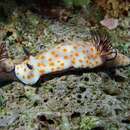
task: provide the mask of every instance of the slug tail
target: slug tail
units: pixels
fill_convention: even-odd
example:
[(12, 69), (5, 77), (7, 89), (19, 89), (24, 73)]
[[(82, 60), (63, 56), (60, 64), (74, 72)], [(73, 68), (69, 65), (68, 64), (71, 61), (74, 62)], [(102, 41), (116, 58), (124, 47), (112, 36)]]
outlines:
[(118, 52), (116, 58), (114, 60), (106, 62), (105, 66), (108, 68), (115, 67), (119, 67), (130, 66), (130, 58)]

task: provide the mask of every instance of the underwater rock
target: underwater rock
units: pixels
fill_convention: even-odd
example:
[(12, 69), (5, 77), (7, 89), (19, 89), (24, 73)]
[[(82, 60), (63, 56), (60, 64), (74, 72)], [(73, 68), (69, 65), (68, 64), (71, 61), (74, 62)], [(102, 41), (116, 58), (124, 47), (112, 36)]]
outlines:
[(27, 130), (23, 127), (18, 127), (20, 128), (16, 128), (15, 130)]
[[(5, 102), (6, 108), (4, 106), (1, 110), (9, 112), (13, 109), (21, 113), (17, 123), (17, 121), (13, 123), (13, 127), (18, 127), (21, 125), (25, 126), (29, 129), (26, 130), (39, 130), (34, 126), (39, 124), (34, 121), (37, 116), (37, 112), (44, 112), (48, 111), (55, 115), (53, 117), (49, 122), (57, 122), (54, 127), (50, 129), (59, 129), (62, 122), (61, 117), (57, 114), (68, 112), (72, 113), (77, 112), (78, 114), (73, 115), (72, 118), (67, 117), (72, 128), (72, 129), (79, 130), (80, 128), (80, 120), (83, 114), (85, 114), (88, 116), (96, 116), (96, 118), (103, 119), (105, 126), (106, 130), (117, 130), (116, 126), (117, 128), (124, 128), (123, 130), (127, 130), (122, 126), (126, 125), (120, 122), (120, 116), (124, 115), (124, 113), (129, 111), (129, 98), (130, 94), (129, 92), (130, 88), (129, 81), (129, 77), (123, 82), (118, 82), (111, 78), (104, 71), (101, 77), (98, 71), (91, 73), (83, 72), (78, 75), (73, 74), (64, 76), (66, 78), (56, 77), (43, 83), (39, 86), (35, 85), (34, 86), (35, 88), (28, 86), (21, 83), (15, 82), (13, 84), (2, 86), (1, 83), (2, 94), (5, 98)], [(9, 51), (14, 55), (10, 55), (15, 59), (16, 58), (20, 59), (23, 55), (22, 45), (26, 47), (30, 50), (36, 54), (39, 50), (37, 48), (43, 47), (41, 50), (51, 47), (57, 44), (60, 40), (71, 39), (86, 40), (90, 38), (89, 27), (76, 25), (77, 20), (73, 18), (74, 24), (68, 22), (63, 24), (56, 22), (44, 19), (40, 19), (39, 16), (32, 17), (30, 16), (35, 14), (26, 13), (20, 14), (18, 12), (18, 17), (15, 17), (15, 21), (12, 21), (11, 28), (16, 28), (18, 34), (23, 37), (24, 41), (20, 42), (14, 42), (17, 40), (11, 36), (7, 40), (6, 38)], [(93, 127), (93, 130), (97, 130), (102, 129), (102, 125)], [(121, 56), (118, 56), (116, 60), (114, 64), (121, 64), (121, 60), (117, 60)], [(111, 123), (115, 123), (115, 127), (113, 126), (110, 127)], [(34, 89), (39, 87), (36, 94)], [(116, 46), (115, 42), (112, 43), (118, 48), (119, 44)], [(127, 68), (125, 75), (129, 73)], [(15, 130), (15, 128), (9, 128), (9, 130)], [(121, 77), (125, 77), (123, 75), (118, 73)], [(5, 28), (10, 28), (7, 24)], [(119, 30), (114, 30), (116, 34)], [(106, 88), (107, 93), (103, 92)], [(46, 118), (49, 117), (44, 114)], [(59, 112), (56, 114), (53, 112)], [(124, 54), (129, 54), (128, 52)], [(0, 112), (4, 115), (6, 114)], [(33, 17), (34, 19), (34, 24), (33, 21)], [(118, 39), (116, 42), (118, 43)], [(123, 68), (123, 72), (125, 71)], [(43, 127), (40, 129), (44, 129)]]
[(103, 91), (107, 94), (113, 96), (120, 95), (121, 94), (121, 90), (114, 81), (112, 81), (104, 83), (103, 87)]
[(7, 127), (17, 120), (19, 116), (18, 114), (14, 114), (12, 115), (1, 117), (0, 118), (0, 128), (5, 127)]
[(71, 130), (71, 127), (68, 117), (63, 114), (62, 117), (62, 130)]

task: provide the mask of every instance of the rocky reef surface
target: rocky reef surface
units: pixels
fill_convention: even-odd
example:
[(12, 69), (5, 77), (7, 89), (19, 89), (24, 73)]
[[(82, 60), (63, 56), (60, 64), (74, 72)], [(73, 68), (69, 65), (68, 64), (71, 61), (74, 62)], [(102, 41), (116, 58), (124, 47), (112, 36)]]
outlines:
[[(85, 72), (81, 70), (77, 72), (51, 76), (45, 77), (44, 82), (31, 86), (24, 85), (19, 82), (14, 82), (0, 85), (0, 129), (3, 130), (130, 130), (130, 67), (125, 68)], [(105, 28), (98, 25), (93, 26), (95, 27), (90, 27), (85, 19), (78, 14), (72, 14), (71, 19), (67, 22), (60, 22), (54, 19), (46, 19), (41, 16), (31, 12), (31, 11), (24, 9), (15, 9), (11, 15), (9, 21), (6, 23), (0, 23), (0, 41), (4, 40), (7, 46), (10, 57), (17, 60), (25, 56), (24, 52), (22, 48), (23, 46), (27, 48), (33, 55), (40, 51), (54, 46), (58, 44), (64, 40), (70, 40), (74, 39), (86, 41), (90, 38), (90, 29), (95, 28), (100, 28), (100, 30), (104, 30)], [(112, 42), (113, 46), (117, 48), (126, 55), (130, 55), (130, 43), (126, 36), (129, 35), (129, 28), (130, 18), (128, 17), (124, 19), (120, 19), (120, 27), (110, 31), (106, 31), (112, 36)]]

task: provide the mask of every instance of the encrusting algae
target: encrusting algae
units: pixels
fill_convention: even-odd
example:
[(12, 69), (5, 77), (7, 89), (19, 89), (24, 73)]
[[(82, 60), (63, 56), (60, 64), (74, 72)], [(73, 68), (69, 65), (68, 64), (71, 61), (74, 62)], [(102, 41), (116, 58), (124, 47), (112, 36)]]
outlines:
[[(2, 58), (2, 53), (1, 56), (0, 66), (2, 69), (3, 73), (8, 74), (10, 78), (10, 79), (15, 80), (19, 79), (18, 80), (26, 84), (32, 85), (36, 83), (37, 83), (41, 76), (51, 73), (60, 72), (67, 69), (72, 68), (76, 69), (81, 68), (87, 68), (92, 69), (100, 66), (111, 67), (126, 66), (130, 64), (130, 59), (117, 51), (117, 50), (112, 47), (110, 39), (106, 36), (97, 35), (96, 33), (92, 33), (93, 38), (92, 40), (87, 42), (69, 41), (60, 44), (53, 48), (49, 49), (45, 52), (41, 52), (35, 56), (29, 55), (27, 59), (17, 64), (12, 60), (11, 60), (7, 57)], [(1, 80), (3, 76), (0, 76)], [(3, 46), (3, 44), (0, 45)], [(1, 65), (4, 64), (4, 66)], [(8, 81), (8, 76), (7, 79)]]

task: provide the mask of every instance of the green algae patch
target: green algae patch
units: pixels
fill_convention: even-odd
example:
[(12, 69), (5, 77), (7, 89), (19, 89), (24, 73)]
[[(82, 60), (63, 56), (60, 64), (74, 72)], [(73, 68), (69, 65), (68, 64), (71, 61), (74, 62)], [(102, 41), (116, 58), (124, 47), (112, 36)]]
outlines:
[(97, 126), (99, 125), (99, 119), (97, 117), (91, 116), (83, 116), (82, 118), (81, 116), (80, 129), (83, 130), (91, 130)]

